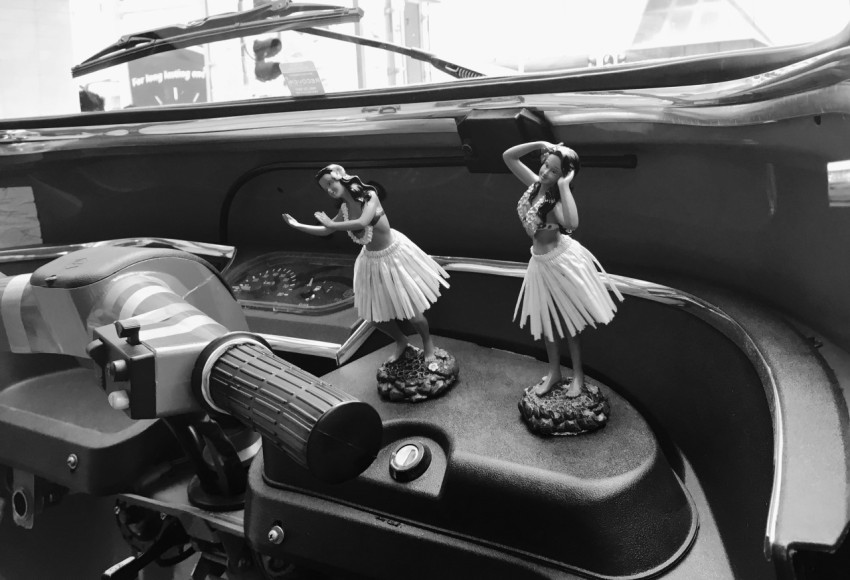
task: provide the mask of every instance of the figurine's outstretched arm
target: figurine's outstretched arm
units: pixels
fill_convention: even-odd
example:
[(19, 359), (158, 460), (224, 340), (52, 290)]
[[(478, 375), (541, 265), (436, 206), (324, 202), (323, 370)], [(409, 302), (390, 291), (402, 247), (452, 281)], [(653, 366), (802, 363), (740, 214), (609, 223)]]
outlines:
[(364, 204), (361, 215), (357, 219), (347, 220), (343, 221), (339, 213), (334, 220), (330, 220), (322, 211), (315, 214), (317, 219), (322, 223), (324, 227), (331, 231), (356, 231), (361, 230), (371, 224), (375, 216), (379, 206), (379, 202), (375, 194), (371, 194), (368, 201)]
[[(332, 234), (334, 230), (324, 225), (310, 225), (299, 223), (292, 215), (285, 213), (282, 216), (285, 222), (291, 227), (297, 230), (311, 235), (320, 236), (326, 236)], [(330, 221), (336, 222), (342, 220), (341, 211), (335, 216), (334, 220), (330, 220), (324, 213), (320, 213)]]
[(519, 159), (529, 153), (554, 146), (550, 143), (545, 141), (535, 141), (517, 145), (506, 150), (503, 154), (503, 158), (507, 166), (510, 170), (524, 185), (529, 186), (537, 180), (537, 175), (523, 163)]
[(558, 179), (558, 184), (560, 195), (562, 214), (562, 226), (569, 230), (574, 230), (578, 227), (579, 223), (577, 208), (571, 191), (570, 184), (576, 172), (571, 170), (567, 175)]

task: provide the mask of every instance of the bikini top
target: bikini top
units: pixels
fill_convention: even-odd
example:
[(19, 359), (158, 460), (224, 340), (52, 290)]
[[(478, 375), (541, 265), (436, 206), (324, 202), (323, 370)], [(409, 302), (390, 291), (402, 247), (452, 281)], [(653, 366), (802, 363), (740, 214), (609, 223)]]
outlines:
[(533, 203), (530, 202), (530, 195), (537, 182), (535, 182), (526, 190), (519, 200), (517, 207), (519, 218), (525, 230), (530, 237), (533, 237), (538, 231), (547, 230), (559, 229), (559, 225), (555, 223), (547, 223), (541, 219), (538, 212), (540, 207), (545, 200), (545, 195), (538, 195)]
[[(363, 235), (358, 237), (355, 232), (350, 230), (347, 232), (350, 238), (356, 243), (363, 246), (367, 245), (371, 242), (373, 235), (373, 227), (385, 213), (383, 208), (379, 208), (376, 212), (372, 222), (362, 230), (357, 231), (363, 231)], [(349, 218), (347, 204), (343, 203), (340, 208), (344, 220), (347, 221)]]

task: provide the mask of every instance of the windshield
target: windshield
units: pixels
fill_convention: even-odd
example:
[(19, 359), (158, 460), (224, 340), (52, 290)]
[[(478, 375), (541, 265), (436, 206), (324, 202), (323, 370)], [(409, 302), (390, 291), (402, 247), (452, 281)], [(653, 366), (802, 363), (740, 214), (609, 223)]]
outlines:
[[(4, 35), (2, 65), (15, 84), (5, 83), (0, 102), (0, 117), (9, 118), (75, 114), (80, 112), (296, 97), (452, 82), (475, 76), (508, 77), (601, 67), (621, 67), (646, 62), (741, 50), (794, 45), (824, 39), (841, 31), (850, 19), (849, 0), (809, 0), (804, 6), (782, 0), (531, 0), (518, 3), (490, 3), (468, 0), (347, 0), (333, 3), (362, 13), (343, 23), (215, 40), (155, 54), (72, 77), (72, 69), (125, 36), (232, 12), (245, 12), (270, 3), (248, 0), (49, 0), (22, 8), (3, 2), (0, 11), (11, 32)], [(439, 63), (391, 49), (406, 47), (439, 57)], [(361, 37), (374, 46), (353, 43), (350, 37)]]

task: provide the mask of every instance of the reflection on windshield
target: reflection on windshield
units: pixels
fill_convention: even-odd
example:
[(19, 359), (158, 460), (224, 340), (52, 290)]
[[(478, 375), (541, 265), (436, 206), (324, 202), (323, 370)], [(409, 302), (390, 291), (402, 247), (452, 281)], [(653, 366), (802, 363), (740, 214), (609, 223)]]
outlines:
[[(786, 0), (527, 0), (521, 4), (418, 0), (341, 0), (333, 4), (362, 10), (359, 21), (321, 29), (418, 49), (474, 71), (493, 76), (533, 74), (635, 63), (645, 61), (811, 42), (838, 33), (850, 19), (848, 0), (808, 0), (804, 9)], [(71, 79), (70, 68), (115, 42), (121, 36), (231, 12), (245, 12), (265, 3), (255, 0), (215, 0), (174, 2), (167, 0), (68, 0), (69, 12), (39, 19), (37, 27), (51, 42), (32, 38), (34, 52), (51, 45), (52, 70), (45, 65), (41, 81), (56, 90), (35, 100), (26, 90), (3, 95), (0, 110), (5, 118), (119, 109), (236, 101), (261, 98), (300, 96), (449, 82), (462, 75), (448, 75), (426, 61), (389, 51), (296, 31), (279, 32), (206, 43), (146, 57)], [(27, 15), (17, 10), (13, 18), (23, 18)], [(20, 65), (32, 68), (30, 59)]]

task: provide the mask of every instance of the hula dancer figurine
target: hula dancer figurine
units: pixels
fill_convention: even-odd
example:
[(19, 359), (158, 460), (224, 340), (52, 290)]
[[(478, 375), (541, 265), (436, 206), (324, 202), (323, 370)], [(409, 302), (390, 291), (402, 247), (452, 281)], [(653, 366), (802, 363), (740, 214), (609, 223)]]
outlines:
[[(533, 242), (530, 260), (514, 314), (520, 316), (520, 328), (528, 322), (534, 339), (544, 338), (550, 372), (534, 386), (527, 388), (519, 405), (522, 416), (534, 431), (549, 434), (575, 434), (601, 427), (607, 421), (608, 404), (598, 387), (585, 383), (577, 335), (587, 326), (611, 322), (617, 309), (609, 290), (622, 302), (622, 296), (594, 256), (577, 241), (568, 236), (578, 225), (578, 216), (570, 185), (580, 168), (580, 160), (575, 152), (562, 144), (554, 145), (544, 141), (516, 145), (504, 152), (503, 157), (509, 169), (527, 188), (517, 206), (520, 221)], [(560, 362), (560, 340), (567, 339), (574, 374), (569, 380), (562, 377)], [(540, 150), (542, 166), (537, 174), (519, 160), (522, 156)]]
[[(282, 214), (286, 223), (297, 230), (320, 237), (338, 231), (346, 231), (354, 243), (363, 246), (355, 262), (353, 280), (355, 308), (363, 319), (369, 321), (395, 341), (395, 352), (378, 370), (378, 388), (381, 395), (391, 400), (418, 401), (439, 395), (455, 382), (458, 372), (456, 359), (443, 349), (435, 348), (424, 312), (438, 299), (442, 286), (448, 288), (446, 271), (402, 233), (391, 228), (375, 187), (362, 182), (358, 176), (349, 176), (341, 165), (331, 164), (319, 171), (315, 178), (322, 190), (341, 204), (335, 217), (331, 220), (323, 211), (314, 214), (321, 225), (304, 225), (288, 214)], [(410, 345), (399, 323), (408, 319), (422, 340), (424, 351)]]

